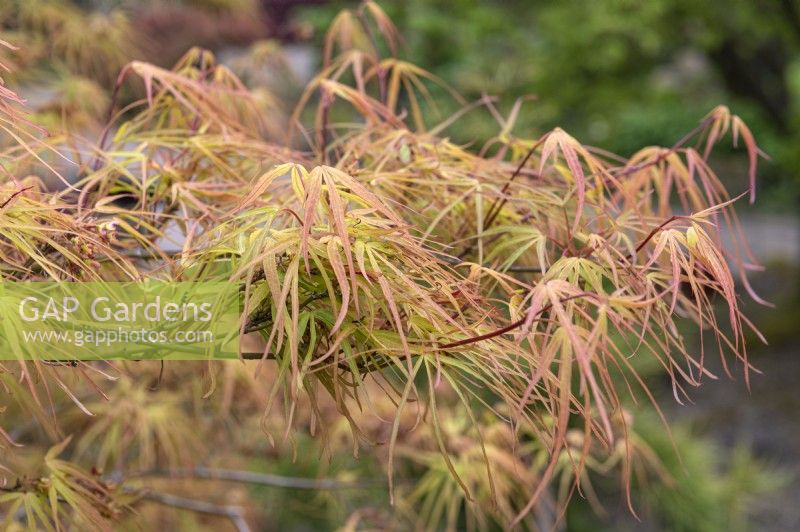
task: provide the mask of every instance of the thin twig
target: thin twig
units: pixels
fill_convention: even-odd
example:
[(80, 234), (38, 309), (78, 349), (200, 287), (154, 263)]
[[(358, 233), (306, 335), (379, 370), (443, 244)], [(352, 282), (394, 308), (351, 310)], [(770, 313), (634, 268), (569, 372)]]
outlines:
[[(494, 222), (502, 208), (509, 199), (505, 196), (512, 183), (521, 173), (527, 163), (535, 151), (548, 137), (550, 133), (547, 133), (529, 149), (525, 156), (518, 165), (513, 173), (500, 191), (501, 198), (496, 198), (490, 207), (484, 224), (482, 228), (482, 232), (487, 231)], [(473, 241), (459, 254), (459, 258), (463, 258), (471, 252), (475, 245), (475, 241)]]
[(242, 515), (243, 509), (237, 506), (221, 505), (199, 500), (187, 498), (175, 495), (151, 491), (141, 492), (141, 499), (154, 502), (171, 507), (189, 510), (194, 512), (227, 517), (233, 524), (239, 532), (250, 532), (251, 529)]
[(637, 246), (634, 251), (630, 256), (630, 260), (632, 261), (636, 255), (656, 234), (662, 230), (669, 224), (676, 220), (689, 218), (688, 217), (679, 215), (673, 215), (668, 219), (652, 230)]
[(670, 155), (678, 151), (682, 146), (707, 127), (716, 119), (712, 114), (704, 120), (675, 143), (668, 149), (664, 151), (654, 158), (628, 168), (622, 168), (616, 175), (616, 177), (624, 177), (660, 163)]
[(311, 490), (328, 490), (361, 489), (370, 488), (384, 483), (376, 481), (358, 482), (324, 478), (318, 479), (312, 478), (294, 477), (249, 471), (211, 468), (200, 466), (193, 468), (185, 469), (159, 470), (141, 473), (135, 476), (143, 477), (164, 476), (179, 478), (194, 478), (210, 480), (218, 480), (248, 483), (281, 488)]
[[(501, 271), (505, 272), (518, 273), (541, 273), (545, 270), (543, 267), (529, 266), (511, 266)], [(459, 258), (433, 251), (431, 253), (438, 259), (453, 266), (458, 266), (466, 263)]]
[(22, 188), (12, 193), (0, 206), (0, 210), (4, 209), (8, 205), (17, 197), (26, 191), (35, 187), (29, 185), (28, 187)]
[[(475, 343), (502, 335), (515, 329), (521, 327), (528, 319), (527, 315), (519, 320), (494, 331), (477, 336), (438, 346), (441, 349), (449, 349)], [(560, 304), (577, 298), (593, 296), (595, 295), (589, 292), (585, 292), (568, 296), (560, 300)], [(549, 302), (535, 314), (534, 319), (538, 319), (539, 316), (552, 308), (553, 304)]]
[[(526, 155), (517, 167), (500, 192), (500, 196), (505, 196), (512, 183), (521, 173), (527, 163), (537, 148), (549, 137), (549, 133), (547, 133), (529, 149)], [(502, 208), (508, 200), (507, 196), (495, 200), (490, 207), (483, 230), (488, 230), (493, 223)]]

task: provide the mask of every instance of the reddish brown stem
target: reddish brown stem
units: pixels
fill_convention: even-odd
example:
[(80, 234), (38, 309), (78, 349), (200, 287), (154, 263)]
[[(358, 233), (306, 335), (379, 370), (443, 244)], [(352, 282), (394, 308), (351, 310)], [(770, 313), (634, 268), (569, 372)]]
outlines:
[(669, 224), (679, 219), (683, 219), (687, 218), (686, 216), (674, 215), (668, 219), (655, 228), (639, 243), (630, 257), (631, 261), (635, 256), (657, 233), (665, 228)]
[(701, 132), (713, 122), (714, 116), (709, 116), (693, 129), (676, 142), (672, 147), (652, 159), (622, 170), (617, 175), (617, 177), (624, 177), (660, 163), (666, 159), (669, 155), (673, 154), (696, 135)]
[(29, 186), (18, 190), (11, 194), (0, 206), (0, 210), (4, 209), (7, 205), (11, 203), (16, 197), (28, 190), (32, 189), (34, 186)]
[[(502, 335), (522, 326), (528, 318), (527, 316), (508, 325), (494, 331), (477, 336), (438, 346), (441, 349), (449, 349), (475, 343)], [(584, 292), (563, 298), (559, 301), (562, 303), (582, 297), (587, 297), (595, 295), (588, 292)], [(548, 303), (537, 312), (533, 319), (538, 319), (542, 314), (552, 308), (552, 303)]]
[[(520, 174), (535, 151), (546, 139), (550, 135), (547, 133), (531, 147), (501, 190), (499, 195), (505, 195), (513, 182)], [(488, 211), (486, 220), (482, 229), (484, 232), (492, 226), (500, 211), (507, 201), (507, 198), (502, 198), (498, 198), (493, 202)], [(468, 245), (459, 255), (459, 259), (467, 256), (475, 246), (474, 242)]]
[[(500, 194), (505, 195), (513, 182), (520, 174), (535, 151), (548, 137), (550, 133), (547, 133), (529, 149), (525, 156), (509, 179), (501, 190)], [(491, 206), (485, 223), (484, 230), (487, 230), (494, 222), (499, 213), (500, 209), (504, 206), (507, 201), (507, 198), (498, 198)]]

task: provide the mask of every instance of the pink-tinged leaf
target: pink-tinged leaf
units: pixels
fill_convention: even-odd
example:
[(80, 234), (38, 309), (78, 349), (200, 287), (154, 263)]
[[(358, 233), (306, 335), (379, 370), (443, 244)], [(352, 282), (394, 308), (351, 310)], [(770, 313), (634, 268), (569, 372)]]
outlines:
[(382, 292), (390, 311), (394, 324), (396, 330), (400, 338), (404, 353), (407, 358), (409, 366), (409, 372), (411, 372), (411, 367), (412, 363), (410, 350), (408, 344), (404, 328), (391, 287), (385, 277), (382, 274), (378, 279)]
[[(291, 285), (290, 294), (291, 316), (291, 333), (289, 336), (289, 344), (293, 379), (290, 383), (290, 393), (296, 398), (297, 389), (303, 384), (296, 381), (301, 378), (299, 372), (299, 344), (301, 340), (298, 336), (300, 334), (298, 325), (300, 312), (299, 305), (299, 278), (298, 273), (299, 267), (299, 258), (295, 257), (287, 270), (287, 279), (286, 283)], [(287, 421), (287, 432), (285, 436), (288, 436), (288, 431), (291, 423)]]
[(525, 320), (521, 328), (519, 340), (524, 336), (528, 335), (534, 322), (539, 316), (543, 308), (543, 301), (546, 296), (546, 291), (543, 286), (542, 289), (537, 290), (534, 294), (526, 314)]
[(341, 241), (347, 263), (352, 293), (353, 302), (357, 313), (360, 312), (358, 296), (357, 273), (354, 263), (351, 246), (349, 233), (345, 219), (345, 209), (343, 201), (339, 194), (334, 176), (343, 173), (329, 167), (317, 167), (311, 173), (319, 172), (322, 176), (325, 182), (327, 189), (327, 194), (331, 215), (333, 219), (335, 230)]
[(733, 123), (734, 145), (740, 133), (745, 143), (748, 154), (749, 164), (749, 170), (748, 174), (749, 178), (750, 204), (754, 203), (756, 196), (756, 178), (758, 151), (758, 147), (750, 130), (742, 120), (737, 116), (733, 116)]
[(707, 115), (701, 124), (701, 126), (711, 120), (710, 126), (707, 133), (706, 145), (703, 158), (707, 160), (714, 146), (727, 132), (730, 126), (730, 121), (731, 115), (729, 109), (723, 105), (718, 106)]
[(153, 105), (153, 74), (148, 70), (139, 71), (145, 86), (146, 98), (149, 106), (152, 107)]
[(322, 180), (319, 173), (306, 174), (304, 182), (305, 186), (305, 199), (303, 205), (303, 224), (301, 238), (301, 249), (304, 259), (306, 267), (306, 271), (310, 273), (310, 264), (308, 258), (308, 250), (310, 231), (316, 217), (316, 211), (320, 200), (322, 185)]
[(586, 183), (584, 172), (575, 150), (572, 145), (573, 138), (564, 136), (566, 138), (559, 138), (559, 146), (570, 171), (575, 181), (577, 199), (576, 216), (572, 229), (573, 233), (577, 231), (582, 216), (585, 201)]
[[(670, 256), (670, 261), (672, 268), (672, 283), (671, 281), (672, 299), (670, 305), (670, 314), (674, 313), (680, 292), (681, 276), (680, 278), (681, 264), (681, 259), (678, 246), (674, 238), (669, 238)], [(665, 242), (668, 239), (664, 238)]]
[(575, 352), (575, 357), (580, 367), (582, 379), (586, 379), (590, 388), (583, 393), (591, 393), (609, 444), (614, 441), (614, 435), (606, 408), (604, 395), (600, 389), (595, 377), (591, 362), (592, 354), (588, 349), (584, 341), (578, 336), (575, 324), (566, 311), (555, 290), (550, 298), (550, 303), (563, 329), (568, 336)]
[(403, 227), (407, 224), (373, 192), (359, 181), (347, 174), (337, 169), (328, 167), (323, 167), (345, 187), (350, 189), (355, 195), (364, 200), (367, 206), (374, 209), (379, 213), (390, 220), (399, 227)]
[(345, 270), (344, 266), (339, 255), (339, 250), (335, 239), (330, 239), (327, 245), (327, 249), (328, 259), (338, 283), (341, 293), (341, 303), (336, 320), (331, 330), (331, 334), (335, 333), (341, 325), (348, 311), (350, 298), (350, 287)]
[(559, 136), (563, 133), (561, 129), (556, 127), (547, 137), (542, 147), (542, 148), (538, 173), (542, 174), (546, 165), (555, 152), (555, 151), (559, 144)]
[(250, 190), (226, 216), (230, 216), (239, 212), (250, 206), (269, 189), (276, 177), (292, 170), (293, 165), (280, 165), (274, 169), (260, 176), (252, 186)]

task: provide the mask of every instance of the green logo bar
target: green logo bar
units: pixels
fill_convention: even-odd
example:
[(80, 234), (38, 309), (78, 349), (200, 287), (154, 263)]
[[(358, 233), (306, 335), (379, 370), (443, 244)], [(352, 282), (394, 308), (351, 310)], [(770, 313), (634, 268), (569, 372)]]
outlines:
[(201, 360), (238, 357), (240, 308), (238, 283), (220, 282), (171, 282), (151, 280), (140, 282), (91, 282), (81, 283), (25, 282), (0, 283), (0, 360), (27, 360), (60, 361), (113, 359), (144, 360)]

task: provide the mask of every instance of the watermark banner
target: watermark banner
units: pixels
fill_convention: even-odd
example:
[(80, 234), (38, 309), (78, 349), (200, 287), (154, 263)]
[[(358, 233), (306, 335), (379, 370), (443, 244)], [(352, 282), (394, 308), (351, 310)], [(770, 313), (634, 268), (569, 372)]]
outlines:
[(234, 358), (238, 356), (240, 307), (238, 283), (220, 282), (173, 282), (150, 280), (139, 282), (0, 282), (0, 360), (24, 360), (63, 361), (120, 359), (137, 360), (203, 360), (219, 358)]

